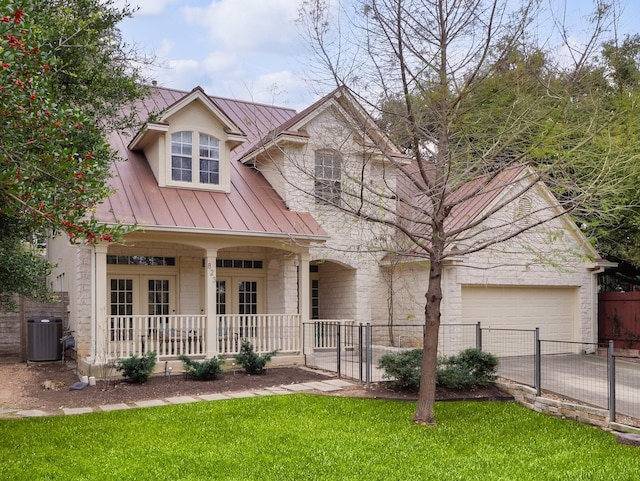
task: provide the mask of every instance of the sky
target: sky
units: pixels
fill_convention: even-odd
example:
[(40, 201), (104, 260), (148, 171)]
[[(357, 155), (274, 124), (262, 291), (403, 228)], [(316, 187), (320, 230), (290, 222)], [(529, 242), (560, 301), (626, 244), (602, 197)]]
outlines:
[[(133, 18), (125, 20), (120, 26), (125, 42), (134, 46), (141, 52), (155, 56), (159, 67), (146, 71), (147, 78), (157, 81), (160, 86), (189, 91), (196, 86), (200, 86), (211, 95), (289, 107), (300, 110), (312, 103), (324, 92), (313, 79), (310, 67), (312, 60), (306, 42), (296, 25), (300, 0), (127, 0), (131, 6), (139, 7)], [(622, 0), (624, 10), (620, 19), (620, 27), (623, 32), (640, 33), (640, 0)], [(570, 21), (580, 22), (592, 7), (592, 0), (567, 0), (566, 16)], [(557, 6), (562, 0), (543, 0)], [(126, 0), (118, 0), (118, 4), (124, 4)]]

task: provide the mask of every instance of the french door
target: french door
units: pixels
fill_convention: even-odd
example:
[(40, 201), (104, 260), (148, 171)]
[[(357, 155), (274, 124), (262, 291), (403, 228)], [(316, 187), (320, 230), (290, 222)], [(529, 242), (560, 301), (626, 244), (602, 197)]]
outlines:
[(157, 330), (167, 329), (169, 325), (169, 315), (175, 314), (175, 276), (115, 275), (108, 277), (109, 293), (109, 312), (112, 317), (111, 326), (112, 337), (121, 337), (125, 331), (133, 332), (133, 316), (145, 315), (154, 316), (157, 325), (148, 327)]
[[(235, 314), (239, 315), (239, 325), (234, 327), (237, 331), (239, 338), (256, 337), (256, 328), (255, 319), (250, 316), (263, 312), (263, 304), (262, 279), (258, 278), (230, 277), (219, 277), (216, 281), (216, 297), (217, 315)], [(219, 334), (221, 337), (228, 336), (230, 327), (226, 318), (219, 320)]]

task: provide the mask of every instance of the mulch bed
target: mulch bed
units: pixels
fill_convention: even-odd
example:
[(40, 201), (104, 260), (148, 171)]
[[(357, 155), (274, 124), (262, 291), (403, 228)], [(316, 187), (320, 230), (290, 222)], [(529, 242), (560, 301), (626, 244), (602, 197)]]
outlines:
[[(31, 363), (25, 371), (29, 373), (29, 381), (21, 386), (21, 397), (19, 406), (4, 405), (3, 408), (37, 409), (47, 412), (57, 411), (62, 408), (87, 407), (95, 407), (101, 405), (122, 403), (129, 404), (137, 401), (153, 399), (164, 399), (175, 396), (191, 396), (239, 391), (256, 390), (290, 384), (314, 381), (320, 381), (335, 378), (335, 374), (299, 367), (287, 367), (271, 368), (263, 375), (247, 375), (241, 370), (224, 372), (219, 379), (212, 381), (197, 381), (187, 378), (182, 374), (154, 375), (144, 384), (132, 384), (123, 380), (121, 376), (109, 381), (97, 381), (96, 386), (89, 386), (82, 390), (70, 390), (69, 386), (79, 381), (75, 371), (61, 362), (54, 363)], [(332, 395), (415, 401), (418, 393), (412, 392), (396, 391), (387, 387), (386, 383), (372, 383), (369, 388), (354, 381), (354, 386), (332, 393)], [(488, 400), (512, 399), (492, 385), (487, 387), (470, 391), (457, 391), (438, 389), (437, 400), (461, 400), (465, 399)], [(43, 388), (44, 381), (48, 381), (47, 385), (56, 385), (60, 387), (56, 390)]]

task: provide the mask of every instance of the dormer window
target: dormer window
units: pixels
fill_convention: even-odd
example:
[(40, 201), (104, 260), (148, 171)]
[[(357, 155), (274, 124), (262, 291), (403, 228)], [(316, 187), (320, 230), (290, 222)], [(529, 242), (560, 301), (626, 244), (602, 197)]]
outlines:
[(171, 177), (172, 181), (188, 182), (192, 182), (192, 132), (179, 132), (171, 134)]
[(200, 183), (209, 184), (219, 184), (220, 170), (220, 141), (212, 136), (206, 134), (200, 133), (199, 137), (200, 167)]
[[(179, 131), (171, 134), (171, 181), (176, 182), (183, 182), (192, 183), (197, 178), (197, 183), (211, 185), (220, 185), (220, 141), (211, 135), (200, 133), (196, 135), (189, 131)], [(194, 158), (194, 152), (198, 152), (198, 157)], [(198, 143), (194, 146), (194, 140)]]

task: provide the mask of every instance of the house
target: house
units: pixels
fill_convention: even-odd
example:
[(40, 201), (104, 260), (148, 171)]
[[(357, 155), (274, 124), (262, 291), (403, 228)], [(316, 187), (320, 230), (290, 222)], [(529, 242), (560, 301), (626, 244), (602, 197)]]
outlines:
[[(119, 244), (74, 245), (61, 235), (48, 242), (48, 258), (57, 265), (50, 278), (53, 289), (69, 293), (70, 327), (75, 333), (79, 367), (100, 376), (100, 368), (114, 359), (155, 350), (160, 361), (174, 362), (179, 354), (200, 358), (238, 353), (240, 340), (248, 338), (259, 351), (279, 350), (276, 363), (299, 362), (303, 352), (303, 324), (311, 320), (335, 320), (345, 323), (387, 324), (390, 264), (379, 249), (369, 249), (393, 234), (387, 228), (348, 217), (336, 208), (347, 188), (340, 175), (350, 169), (374, 183), (386, 171), (385, 183), (393, 183), (392, 164), (409, 162), (346, 91), (338, 89), (302, 111), (210, 96), (198, 87), (189, 93), (155, 86), (136, 112), (144, 125), (138, 132), (113, 134), (110, 140), (123, 159), (113, 164), (112, 195), (92, 213), (99, 222), (137, 225)], [(478, 322), (497, 326), (540, 327), (550, 336), (587, 341), (596, 340), (596, 253), (569, 218), (564, 216), (518, 240), (468, 256), (452, 258), (446, 269), (443, 323)], [(420, 259), (393, 266), (396, 323), (420, 323), (428, 271)], [(534, 261), (550, 246), (569, 257), (560, 271), (548, 263)], [(553, 202), (543, 186), (528, 201)], [(317, 177), (304, 176), (310, 165)], [(489, 198), (478, 209), (489, 208)]]

